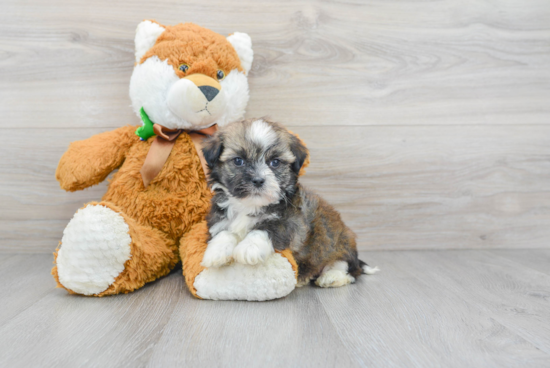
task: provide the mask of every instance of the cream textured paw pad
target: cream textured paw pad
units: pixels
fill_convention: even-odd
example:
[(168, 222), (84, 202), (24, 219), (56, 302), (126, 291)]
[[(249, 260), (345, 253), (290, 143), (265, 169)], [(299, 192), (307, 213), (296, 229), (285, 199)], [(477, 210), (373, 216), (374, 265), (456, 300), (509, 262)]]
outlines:
[(280, 298), (289, 294), (296, 287), (296, 276), (289, 261), (278, 253), (274, 253), (265, 262), (257, 265), (245, 265), (238, 263), (233, 263), (229, 265), (218, 268), (208, 268), (201, 272), (196, 278), (194, 284), (198, 296), (204, 299), (223, 300), (237, 300), (262, 301)]
[(60, 283), (68, 289), (80, 294), (91, 295), (99, 293), (107, 289), (124, 269), (124, 264), (131, 257), (129, 228), (121, 215), (104, 206), (98, 205), (90, 205), (77, 212), (64, 230), (61, 247), (58, 252), (57, 261), (57, 266)]

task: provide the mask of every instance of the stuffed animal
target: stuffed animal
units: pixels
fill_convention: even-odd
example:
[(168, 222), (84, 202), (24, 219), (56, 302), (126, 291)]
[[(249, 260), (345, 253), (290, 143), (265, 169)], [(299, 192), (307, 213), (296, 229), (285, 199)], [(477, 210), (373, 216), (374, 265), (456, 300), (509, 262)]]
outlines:
[(60, 243), (54, 254), (53, 275), (59, 286), (72, 293), (94, 296), (102, 296), (130, 292), (167, 274), (181, 261), (186, 283), (193, 296), (206, 299), (268, 300), (285, 296), (295, 288), (297, 265), (289, 251), (274, 254), (262, 265), (253, 266), (234, 263), (224, 267), (207, 269), (200, 265), (209, 237), (205, 221), (212, 194), (207, 185), (201, 147), (202, 139), (217, 128), (242, 117), (249, 98), (247, 77), (253, 58), (250, 36), (243, 33), (235, 33), (227, 37), (190, 23), (164, 26), (152, 21), (144, 21), (138, 25), (135, 38), (135, 66), (130, 82), (130, 97), (134, 111), (142, 121), (142, 126), (126, 126), (72, 143), (59, 162), (55, 176), (63, 189), (74, 192), (99, 183), (117, 168), (101, 201), (88, 203), (78, 210), (65, 229)]

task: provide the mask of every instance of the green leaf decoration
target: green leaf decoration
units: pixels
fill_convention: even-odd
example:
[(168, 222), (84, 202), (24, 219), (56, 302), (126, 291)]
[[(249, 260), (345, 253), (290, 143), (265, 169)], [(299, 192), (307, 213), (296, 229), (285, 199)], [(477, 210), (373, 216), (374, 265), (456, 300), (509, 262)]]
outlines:
[(139, 136), (142, 140), (146, 140), (151, 137), (155, 135), (153, 127), (153, 122), (150, 120), (143, 107), (142, 107), (140, 111), (140, 114), (143, 122), (143, 126), (139, 127), (136, 131), (135, 134)]

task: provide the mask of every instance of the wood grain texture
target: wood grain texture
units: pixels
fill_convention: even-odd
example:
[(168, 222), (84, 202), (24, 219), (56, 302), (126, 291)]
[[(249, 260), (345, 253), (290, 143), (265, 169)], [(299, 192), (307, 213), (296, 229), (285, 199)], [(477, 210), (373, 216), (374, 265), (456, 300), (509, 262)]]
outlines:
[[(55, 289), (49, 274), (41, 274), (49, 280), (48, 294), (28, 308), (0, 326), (0, 330), (9, 331), (8, 335), (0, 338), (5, 345), (0, 356), (0, 366), (26, 367), (37, 366), (81, 367), (86, 366), (98, 367), (143, 366), (149, 359), (153, 347), (162, 333), (184, 286), (181, 274), (176, 274), (162, 279), (131, 294), (118, 296), (114, 298), (95, 298), (70, 295), (61, 289)], [(19, 295), (11, 295), (16, 301), (28, 292), (24, 289), (19, 289)], [(42, 261), (47, 262), (45, 255), (41, 255)]]
[(516, 124), (548, 124), (550, 89), (550, 26), (547, 21), (550, 16), (549, 4), (542, 0), (518, 0), (506, 2), (480, 1), (457, 2), (448, 0), (436, 2), (414, 1), (335, 1), (291, 0), (259, 3), (252, 0), (242, 0), (228, 4), (224, 1), (188, 1), (180, 3), (169, 1), (78, 1), (56, 0), (25, 3), (3, 0), (0, 18), (0, 42), (3, 46), (0, 76), (3, 82), (0, 88), (2, 126), (34, 127), (117, 127), (131, 117), (127, 94), (129, 78), (133, 67), (133, 41), (136, 24), (147, 17), (168, 24), (191, 21), (225, 34), (237, 31), (248, 32), (254, 41), (255, 60), (251, 75), (250, 116), (268, 115), (305, 125)]
[[(360, 249), (506, 248), (548, 248), (550, 236), (550, 127), (546, 126), (455, 127), (446, 125), (435, 130), (427, 127), (309, 127), (289, 126), (306, 141), (311, 151), (312, 162), (302, 182), (321, 194), (341, 212), (344, 219), (357, 234)], [(77, 193), (65, 193), (54, 179), (56, 164), (70, 141), (87, 138), (103, 129), (63, 129), (63, 140), (58, 137), (59, 130), (30, 131), (13, 129), (8, 131), (13, 140), (7, 141), (0, 149), (1, 157), (14, 157), (16, 164), (11, 161), (0, 162), (0, 213), (1, 247), (3, 251), (52, 252), (61, 238), (63, 229), (76, 210), (86, 202), (99, 199), (105, 191), (105, 183)], [(33, 151), (21, 146), (22, 140), (33, 146)]]
[(550, 250), (544, 249), (531, 250), (530, 252), (524, 252), (518, 251), (514, 250), (504, 250), (498, 253), (500, 256), (505, 257), (515, 262), (534, 269), (540, 272), (550, 275)]
[(548, 287), (550, 283), (550, 276), (500, 256), (498, 251), (483, 251), (464, 253), (457, 251), (445, 251), (428, 253), (420, 255), (416, 253), (396, 253), (395, 260), (410, 263), (410, 267), (416, 272), (423, 274), (426, 279), (442, 284), (449, 290), (458, 295), (462, 295), (479, 309), (490, 314), (494, 320), (498, 322), (542, 351), (550, 355), (550, 327), (547, 323), (550, 319), (550, 304)]
[(148, 365), (156, 367), (175, 366), (185, 366), (266, 367), (270, 366), (287, 367), (338, 367), (358, 367), (357, 362), (351, 359), (345, 346), (338, 337), (313, 289), (309, 287), (297, 290), (286, 298), (265, 303), (204, 301), (182, 297), (154, 351)]
[[(0, 255), (0, 271), (9, 263), (12, 270), (27, 270), (0, 272), (1, 294), (9, 297), (12, 312), (8, 319), (0, 320), (0, 366), (13, 367), (45, 366), (118, 367), (214, 366), (219, 367), (279, 367), (283, 366), (316, 367), (496, 367), (548, 367), (550, 363), (550, 321), (549, 314), (550, 276), (534, 269), (531, 255), (547, 251), (514, 250), (516, 257), (527, 259), (519, 263), (508, 259), (509, 250), (464, 250), (460, 251), (392, 251), (362, 252), (359, 257), (383, 269), (379, 274), (361, 277), (355, 284), (335, 289), (323, 289), (307, 286), (296, 290), (284, 299), (268, 302), (218, 302), (193, 299), (185, 287), (179, 270), (131, 294), (100, 298), (72, 296), (59, 289), (42, 268), (32, 265), (49, 263), (50, 255)], [(45, 279), (30, 288), (19, 284), (6, 295), (5, 285), (13, 282), (14, 275), (18, 279)]]
[(545, 0), (477, 1), (344, 1), (288, 0), (265, 2), (242, 0), (229, 3), (219, 0), (178, 2), (53, 0), (47, 2), (3, 0), (0, 15), (0, 124), (5, 138), (0, 151), (0, 252), (50, 252), (56, 247), (66, 223), (82, 204), (102, 197), (106, 183), (72, 195), (60, 190), (53, 176), (58, 160), (71, 141), (138, 121), (129, 106), (128, 87), (133, 65), (133, 37), (138, 22), (149, 17), (168, 24), (191, 21), (224, 34), (239, 31), (250, 33), (256, 54), (250, 76), (251, 97), (247, 117), (269, 115), (299, 133), (312, 150), (312, 165), (303, 181), (332, 202), (359, 236), (360, 249), (550, 248), (550, 130), (550, 5)]
[(19, 254), (17, 255), (7, 255), (0, 258), (0, 293), (2, 297), (0, 312), (0, 326), (13, 317), (31, 306), (51, 291), (52, 283), (50, 275), (50, 271), (53, 265), (53, 256), (49, 257), (43, 254)]
[[(444, 261), (454, 262), (458, 253), (465, 259), (474, 258), (479, 252), (472, 251), (450, 252), (443, 253), (429, 252), (371, 252), (360, 254), (371, 265), (379, 265), (382, 270), (375, 278), (366, 277), (359, 279), (354, 288), (315, 289), (340, 337), (352, 352), (352, 356), (361, 362), (361, 366), (394, 367), (508, 367), (543, 366), (548, 363), (548, 356), (540, 352), (531, 341), (521, 337), (507, 326), (508, 319), (501, 321), (494, 319), (493, 311), (482, 308), (471, 301), (471, 295), (477, 293), (482, 287), (469, 284), (460, 290), (454, 289), (445, 282), (438, 282), (441, 278), (445, 280), (458, 270), (460, 274), (469, 272), (469, 267), (461, 263), (452, 270), (442, 271), (443, 267), (433, 268), (434, 257), (440, 255)], [(501, 275), (492, 274), (491, 281), (496, 282)], [(547, 328), (540, 326), (538, 332), (543, 334)], [(543, 290), (547, 290), (550, 283), (544, 282)], [(521, 269), (517, 272), (522, 276), (525, 271)]]

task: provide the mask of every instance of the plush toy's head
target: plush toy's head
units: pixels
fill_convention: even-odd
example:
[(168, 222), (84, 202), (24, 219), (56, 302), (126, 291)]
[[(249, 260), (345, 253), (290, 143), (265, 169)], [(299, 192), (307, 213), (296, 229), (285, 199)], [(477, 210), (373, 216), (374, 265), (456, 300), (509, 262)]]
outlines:
[(247, 75), (251, 67), (253, 55), (250, 37), (243, 33), (235, 33), (226, 37), (191, 23), (180, 24), (173, 26), (164, 26), (151, 21), (144, 21), (137, 26), (135, 41), (136, 65), (131, 78), (130, 87), (130, 96), (134, 111), (144, 119), (169, 129), (200, 130), (216, 124), (222, 126), (243, 116), (249, 97)]

